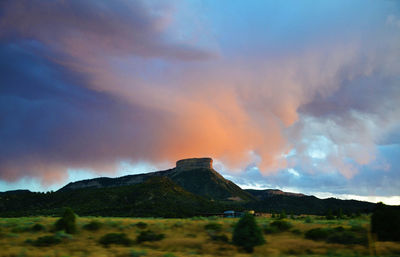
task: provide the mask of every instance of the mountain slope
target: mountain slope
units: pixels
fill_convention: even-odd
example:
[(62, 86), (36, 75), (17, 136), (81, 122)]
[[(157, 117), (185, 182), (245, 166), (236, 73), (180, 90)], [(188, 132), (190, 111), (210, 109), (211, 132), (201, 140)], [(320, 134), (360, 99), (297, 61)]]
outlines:
[(343, 200), (332, 198), (324, 199), (320, 199), (314, 196), (310, 196), (299, 194), (285, 192), (278, 190), (244, 190), (250, 193), (258, 199), (257, 201), (245, 203), (244, 206), (249, 209), (253, 209), (260, 212), (277, 212), (284, 211), (299, 214), (314, 214), (323, 215), (330, 211), (337, 211), (341, 208), (347, 214), (361, 212), (367, 213), (370, 212), (374, 209), (375, 205), (374, 203), (352, 200)]
[(247, 192), (243, 190), (238, 186), (232, 182), (222, 177), (219, 173), (212, 169), (197, 168), (199, 169), (195, 169), (183, 171), (179, 171), (172, 173), (169, 177), (176, 183), (192, 193), (200, 195), (206, 197), (210, 199), (225, 200), (256, 200), (253, 196)]
[(276, 189), (266, 189), (262, 190), (248, 189), (243, 190), (249, 193), (255, 197), (260, 200), (270, 197), (276, 196), (279, 195), (283, 195), (297, 197), (305, 196), (304, 194), (296, 193), (286, 192)]
[(258, 212), (279, 212), (283, 210), (289, 213), (306, 214), (325, 214), (330, 210), (334, 212), (340, 209), (345, 213), (371, 212), (376, 204), (352, 200), (325, 199), (299, 194), (289, 193), (274, 189), (260, 190), (243, 190), (232, 182), (224, 178), (212, 168), (212, 161), (209, 157), (199, 159), (187, 159), (178, 161), (176, 167), (172, 169), (144, 174), (126, 176), (118, 178), (99, 178), (71, 183), (56, 192), (48, 193), (34, 193), (27, 190), (18, 190), (0, 193), (0, 216), (7, 216), (52, 215), (61, 213), (64, 207), (71, 207), (80, 215), (162, 217), (187, 217), (204, 214), (219, 213), (225, 210), (254, 210)]
[(16, 194), (10, 194), (0, 193), (0, 216), (54, 215), (60, 213), (64, 207), (71, 207), (80, 215), (117, 216), (150, 217), (185, 217), (199, 215), (203, 213), (222, 211), (218, 205), (201, 197), (188, 192), (166, 177), (157, 176), (149, 179), (143, 183), (134, 185), (102, 188), (84, 188), (73, 190), (60, 191), (46, 194), (42, 193), (25, 192)]
[(117, 178), (99, 178), (79, 181), (71, 183), (60, 189), (60, 191), (65, 191), (86, 188), (97, 188), (114, 187), (138, 184), (152, 177), (166, 176), (189, 192), (206, 197), (207, 198), (217, 200), (256, 200), (253, 196), (222, 176), (212, 168), (212, 158), (192, 158), (177, 161), (176, 167), (168, 170), (167, 170), (135, 175), (130, 175)]

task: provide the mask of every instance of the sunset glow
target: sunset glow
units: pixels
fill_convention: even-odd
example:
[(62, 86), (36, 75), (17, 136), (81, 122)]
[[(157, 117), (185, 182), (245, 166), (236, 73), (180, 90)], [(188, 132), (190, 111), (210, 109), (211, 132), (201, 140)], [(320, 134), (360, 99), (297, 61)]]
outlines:
[(208, 1), (77, 1), (7, 0), (0, 3), (0, 191), (24, 188), (36, 191), (56, 190), (70, 181), (100, 176), (118, 176), (171, 168), (178, 159), (209, 156), (215, 160), (213, 167), (244, 188), (278, 188), (325, 197), (349, 198), (400, 204), (400, 3), (396, 1)]

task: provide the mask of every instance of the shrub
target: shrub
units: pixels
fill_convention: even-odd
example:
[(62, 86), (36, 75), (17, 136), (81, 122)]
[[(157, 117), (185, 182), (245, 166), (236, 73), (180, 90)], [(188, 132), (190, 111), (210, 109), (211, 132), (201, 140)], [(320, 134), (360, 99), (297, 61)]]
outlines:
[(329, 230), (321, 228), (315, 228), (310, 230), (309, 230), (305, 233), (305, 237), (312, 240), (326, 240), (329, 234)]
[(330, 228), (315, 228), (310, 230), (305, 233), (305, 237), (309, 239), (316, 240), (321, 240), (325, 241), (329, 243), (350, 244), (367, 244), (367, 237), (365, 233), (356, 233), (350, 230), (347, 230), (340, 226), (332, 229)]
[(147, 231), (141, 231), (137, 238), (137, 242), (139, 243), (147, 241), (157, 241), (161, 240), (166, 236), (163, 234), (159, 234), (154, 232), (150, 230), (145, 230)]
[(38, 223), (36, 224), (31, 227), (31, 231), (36, 232), (43, 231), (45, 230), (45, 226), (41, 224)]
[(280, 232), (289, 230), (292, 226), (292, 224), (290, 222), (282, 220), (277, 220), (273, 222), (269, 225), (272, 227), (276, 227)]
[(16, 226), (18, 227), (14, 227), (11, 231), (13, 233), (18, 233), (30, 231), (31, 229), (30, 227), (22, 226)]
[(364, 227), (360, 225), (354, 225), (350, 228), (350, 232), (351, 231), (355, 232), (368, 233), (367, 229)]
[(138, 227), (139, 229), (143, 229), (147, 228), (148, 224), (147, 226), (147, 223), (143, 222), (139, 222), (135, 224), (137, 228)]
[(57, 231), (55, 234), (55, 236), (61, 239), (70, 239), (72, 238), (71, 234), (66, 233), (63, 231)]
[(313, 223), (313, 221), (311, 217), (307, 216), (304, 221), (304, 223)]
[(265, 241), (262, 234), (260, 229), (257, 224), (253, 215), (245, 214), (239, 221), (234, 228), (232, 240), (233, 244), (242, 248), (249, 253), (253, 252), (254, 246), (263, 245)]
[(204, 226), (204, 227), (206, 230), (210, 230), (213, 231), (218, 232), (222, 231), (222, 225), (218, 223), (212, 222), (214, 223), (209, 223)]
[(59, 244), (61, 241), (61, 239), (55, 236), (42, 236), (44, 237), (40, 237), (33, 241), (32, 242), (33, 245), (39, 247), (51, 246), (57, 244)]
[(295, 229), (291, 230), (292, 233), (296, 235), (300, 235), (301, 233), (302, 232), (298, 229)]
[(65, 210), (63, 215), (55, 224), (55, 229), (58, 231), (63, 230), (67, 233), (72, 234), (76, 232), (76, 216), (72, 210), (73, 209), (68, 208), (66, 209)]
[(279, 216), (279, 219), (286, 219), (287, 217), (285, 210), (282, 210)]
[(219, 234), (215, 235), (210, 235), (211, 240), (220, 242), (227, 243), (229, 242), (229, 240), (228, 236), (227, 236), (224, 234)]
[(274, 226), (271, 226), (267, 225), (263, 228), (263, 232), (266, 234), (271, 234), (278, 233), (280, 232), (278, 228)]
[(328, 220), (333, 220), (335, 218), (332, 212), (333, 211), (329, 209), (327, 213), (326, 218)]
[(91, 221), (91, 222), (84, 225), (83, 228), (83, 229), (91, 231), (95, 231), (99, 230), (102, 226), (102, 223), (101, 223), (97, 221)]
[(332, 233), (329, 234), (327, 239), (326, 241), (330, 243), (349, 244), (367, 244), (367, 238), (365, 234), (363, 235), (359, 235), (351, 231), (347, 230), (343, 231), (336, 231)]
[(344, 218), (343, 211), (340, 207), (340, 209), (338, 211), (337, 217), (335, 218), (339, 219), (343, 219)]
[(99, 243), (106, 247), (110, 245), (111, 244), (116, 244), (121, 245), (128, 246), (132, 244), (132, 240), (128, 238), (126, 234), (124, 233), (108, 233), (100, 238)]
[(378, 240), (383, 241), (400, 241), (400, 209), (395, 207), (387, 206), (382, 203), (378, 203), (371, 218), (371, 231), (377, 235)]

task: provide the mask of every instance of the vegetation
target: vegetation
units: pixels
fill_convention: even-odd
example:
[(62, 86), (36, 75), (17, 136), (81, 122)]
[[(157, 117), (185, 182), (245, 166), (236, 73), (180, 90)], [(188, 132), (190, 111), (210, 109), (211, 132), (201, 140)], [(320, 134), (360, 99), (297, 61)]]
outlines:
[(34, 225), (33, 225), (31, 229), (33, 232), (45, 231), (46, 228), (44, 228), (46, 227), (38, 223)]
[(292, 224), (290, 222), (283, 220), (275, 220), (277, 221), (273, 221), (270, 225), (271, 227), (275, 227), (277, 230), (281, 232), (289, 230), (291, 227), (292, 229)]
[(147, 223), (143, 222), (139, 222), (135, 224), (137, 228), (138, 227), (139, 229), (143, 229), (147, 228), (148, 224), (147, 226)]
[(71, 234), (75, 233), (77, 229), (76, 226), (76, 216), (74, 212), (70, 208), (66, 208), (62, 217), (55, 223), (55, 227), (56, 231), (64, 230), (67, 233)]
[(219, 232), (222, 231), (222, 224), (216, 223), (214, 222), (213, 222), (206, 224), (204, 227), (206, 230), (211, 231)]
[(287, 217), (285, 210), (282, 210), (279, 216), (279, 219), (286, 219)]
[(362, 231), (365, 233), (360, 233), (355, 231), (351, 229), (346, 229), (341, 226), (333, 228), (316, 228), (309, 230), (305, 233), (305, 237), (309, 239), (316, 240), (321, 240), (325, 241), (329, 243), (350, 244), (367, 244), (368, 240), (365, 231)]
[(236, 225), (234, 229), (232, 240), (233, 244), (242, 248), (247, 252), (252, 253), (254, 247), (266, 243), (261, 232), (260, 228), (259, 228), (253, 215), (245, 214), (239, 221)]
[(400, 241), (400, 207), (387, 206), (382, 203), (378, 203), (376, 208), (371, 218), (371, 228), (372, 232), (376, 234), (378, 239), (382, 241)]
[(83, 227), (83, 229), (91, 231), (95, 231), (99, 230), (102, 226), (103, 224), (97, 221), (94, 220), (89, 223), (85, 224)]
[[(370, 236), (370, 216), (364, 215), (354, 218), (326, 220), (325, 216), (303, 216), (290, 220), (291, 228), (287, 230), (265, 235), (266, 244), (255, 247), (252, 255), (242, 252), (243, 248), (234, 246), (232, 235), (239, 218), (201, 217), (190, 219), (128, 218), (94, 217), (76, 217), (76, 222), (78, 229), (76, 233), (71, 235), (62, 231), (51, 233), (50, 229), (58, 218), (52, 217), (38, 217), (0, 218), (0, 256), (82, 256), (90, 257), (101, 256), (119, 257), (138, 256), (155, 256), (161, 257), (167, 254), (171, 256), (181, 257), (186, 256), (229, 256), (238, 257), (275, 256), (286, 257), (290, 256), (315, 257), (331, 256), (340, 257), (400, 256), (400, 243), (391, 241), (375, 241), (374, 236)], [(145, 241), (140, 243), (136, 241), (141, 232), (149, 230), (164, 235), (163, 239), (158, 241)], [(340, 236), (311, 239), (304, 235), (309, 231), (317, 228), (329, 231)], [(270, 225), (276, 221), (290, 221), (272, 219), (269, 215), (265, 217), (254, 217), (259, 227), (278, 227)], [(93, 222), (102, 224), (95, 233), (83, 227)], [(31, 228), (37, 223), (49, 229), (34, 232)], [(368, 243), (356, 242), (353, 238), (370, 238)], [(104, 237), (108, 234), (125, 234), (125, 236), (109, 237)], [(146, 223), (146, 229), (140, 229), (137, 224)], [(101, 238), (108, 238), (103, 244), (99, 242)], [(311, 219), (312, 223), (305, 223), (307, 217)], [(353, 244), (347, 244), (348, 238), (352, 239)], [(38, 239), (42, 237), (50, 237), (46, 239)], [(129, 243), (124, 243), (127, 237)]]
[(120, 245), (129, 246), (131, 245), (133, 241), (127, 237), (128, 236), (124, 233), (108, 233), (100, 238), (99, 243), (107, 247), (112, 244)]
[(150, 230), (145, 230), (147, 231), (141, 231), (138, 237), (137, 238), (137, 242), (139, 243), (143, 242), (150, 241), (150, 242), (162, 240), (165, 236), (164, 234), (159, 234), (154, 232)]
[(32, 242), (33, 245), (38, 247), (42, 247), (55, 245), (61, 243), (61, 239), (56, 236), (50, 235), (52, 236), (43, 236), (38, 238)]
[[(202, 170), (192, 170), (178, 173), (174, 172), (168, 173), (170, 177), (155, 176), (148, 179), (144, 182), (138, 184), (122, 186), (113, 186), (115, 180), (127, 178), (108, 179), (104, 178), (98, 179), (105, 188), (97, 188), (65, 189), (54, 192), (40, 193), (31, 192), (26, 190), (0, 193), (0, 217), (9, 217), (46, 215), (51, 216), (59, 214), (65, 206), (71, 207), (79, 216), (148, 217), (163, 217), (174, 218), (199, 216), (209, 213), (221, 213), (225, 210), (235, 210), (239, 211), (252, 210), (259, 212), (283, 212), (278, 216), (283, 219), (287, 216), (282, 210), (292, 214), (326, 214), (329, 209), (335, 210), (329, 218), (335, 219), (334, 213), (339, 219), (344, 217), (343, 213), (371, 213), (375, 204), (360, 201), (331, 199), (321, 199), (311, 196), (275, 195), (264, 195), (262, 190), (243, 190), (232, 182), (226, 180), (214, 170), (208, 169)], [(245, 201), (234, 201), (227, 199), (241, 199)]]

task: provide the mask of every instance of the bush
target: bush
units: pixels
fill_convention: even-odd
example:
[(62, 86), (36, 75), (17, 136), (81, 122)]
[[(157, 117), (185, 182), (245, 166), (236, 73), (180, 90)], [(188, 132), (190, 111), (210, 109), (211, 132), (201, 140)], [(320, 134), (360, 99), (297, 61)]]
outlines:
[(378, 203), (371, 218), (371, 231), (377, 235), (378, 240), (383, 241), (400, 241), (400, 209), (397, 207), (387, 206), (382, 203)]
[(71, 234), (66, 233), (63, 231), (57, 231), (55, 234), (55, 236), (61, 239), (70, 239), (72, 238)]
[(304, 221), (304, 223), (313, 223), (313, 221), (311, 217), (307, 216)]
[(333, 220), (335, 218), (332, 212), (332, 210), (328, 210), (326, 217), (327, 220)]
[(102, 226), (103, 224), (97, 221), (92, 221), (89, 223), (84, 225), (83, 228), (83, 229), (91, 231), (95, 231), (99, 230)]
[(263, 245), (265, 241), (261, 232), (260, 228), (259, 228), (253, 215), (245, 214), (239, 221), (234, 228), (232, 240), (233, 244), (242, 248), (249, 253), (253, 252), (254, 246)]
[(360, 225), (354, 225), (350, 228), (350, 232), (351, 231), (355, 232), (368, 233), (368, 230), (364, 227)]
[(219, 234), (215, 235), (210, 235), (211, 240), (220, 242), (227, 243), (229, 242), (229, 240), (228, 236), (227, 236), (224, 234)]
[(277, 220), (273, 222), (269, 225), (272, 227), (276, 227), (280, 232), (289, 230), (292, 226), (292, 224), (290, 222), (282, 220)]
[(120, 245), (129, 246), (132, 244), (132, 240), (128, 238), (126, 234), (124, 233), (108, 233), (100, 238), (99, 243), (107, 247), (111, 244), (116, 244)]
[(143, 229), (147, 228), (148, 224), (147, 226), (147, 223), (143, 222), (139, 222), (135, 224), (137, 228), (138, 227), (139, 229)]
[(358, 233), (351, 231), (351, 229), (347, 230), (340, 226), (332, 229), (330, 228), (315, 228), (310, 230), (305, 233), (305, 237), (312, 240), (317, 240), (315, 241), (321, 240), (325, 241), (329, 243), (350, 244), (367, 244), (367, 238), (366, 233)]
[(286, 212), (283, 210), (282, 210), (279, 216), (279, 219), (286, 219), (287, 217)]
[(222, 225), (218, 223), (212, 222), (214, 223), (209, 223), (204, 226), (205, 229), (208, 230), (218, 232), (222, 231)]
[(309, 230), (305, 233), (305, 237), (312, 240), (326, 240), (329, 234), (329, 230), (327, 229), (319, 228), (316, 228)]
[(36, 232), (43, 231), (45, 230), (45, 226), (41, 224), (37, 224), (39, 223), (36, 224), (31, 227), (31, 231)]
[(65, 210), (63, 216), (55, 223), (55, 227), (56, 231), (64, 230), (67, 233), (72, 234), (76, 232), (76, 216), (72, 210), (73, 209), (68, 208), (66, 209)]
[(161, 240), (166, 236), (163, 234), (158, 234), (150, 230), (145, 230), (147, 231), (141, 231), (137, 238), (137, 242), (139, 243), (147, 241), (157, 241)]
[(292, 233), (296, 235), (300, 235), (302, 232), (298, 229), (294, 229), (290, 231), (292, 232)]
[(263, 232), (266, 234), (271, 234), (278, 233), (280, 232), (278, 228), (273, 226), (266, 225), (263, 229)]
[(329, 234), (328, 237), (326, 241), (329, 243), (349, 244), (361, 244), (365, 245), (368, 241), (366, 235), (360, 235), (348, 230), (344, 230), (346, 231), (336, 231), (332, 233)]
[(33, 245), (39, 247), (51, 246), (57, 244), (59, 244), (61, 241), (61, 239), (55, 236), (42, 236), (44, 237), (40, 237), (33, 241), (32, 242)]

